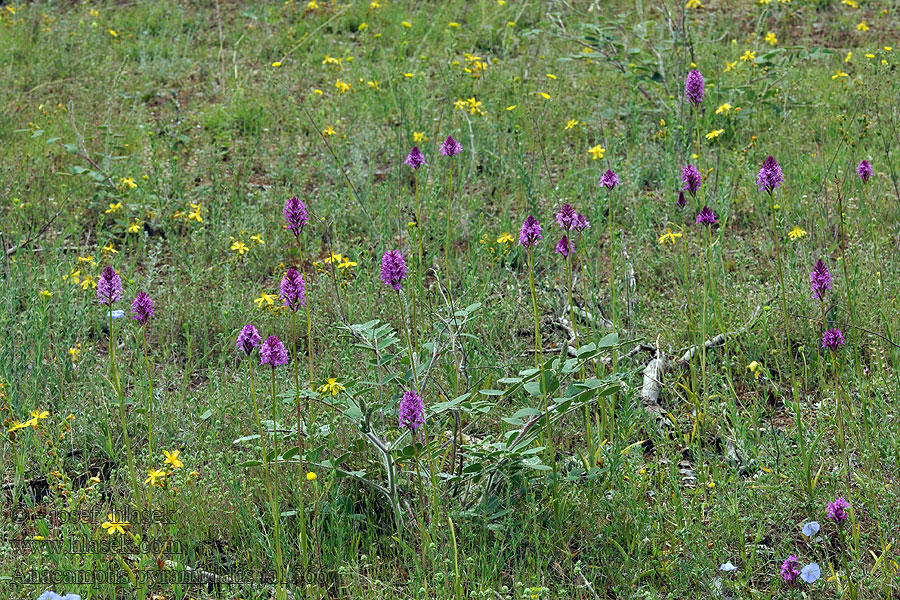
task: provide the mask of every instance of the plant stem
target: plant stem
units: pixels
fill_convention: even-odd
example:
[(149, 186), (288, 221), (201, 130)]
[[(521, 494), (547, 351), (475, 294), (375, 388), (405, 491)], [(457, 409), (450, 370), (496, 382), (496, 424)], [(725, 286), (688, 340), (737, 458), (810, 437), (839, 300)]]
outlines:
[(141, 326), (142, 337), (143, 353), (145, 361), (145, 365), (147, 374), (147, 379), (149, 387), (149, 405), (148, 436), (148, 448), (149, 456), (152, 460), (152, 439), (153, 417), (153, 404), (154, 396), (153, 385), (146, 338), (146, 325)]
[(452, 288), (451, 273), (451, 266), (449, 260), (450, 236), (451, 218), (453, 190), (452, 183), (452, 159), (449, 162), (449, 190), (447, 198), (446, 219), (445, 241), (444, 250), (444, 262), (447, 273), (446, 279), (448, 288)]
[(131, 476), (135, 497), (135, 503), (141, 497), (139, 481), (136, 474), (131, 446), (126, 423), (124, 393), (118, 373), (116, 362), (115, 345), (116, 347), (111, 306), (111, 303), (108, 310), (109, 316), (108, 322), (109, 330), (109, 352), (112, 380), (118, 397), (120, 425), (123, 437), (123, 442), (125, 446), (129, 470)]

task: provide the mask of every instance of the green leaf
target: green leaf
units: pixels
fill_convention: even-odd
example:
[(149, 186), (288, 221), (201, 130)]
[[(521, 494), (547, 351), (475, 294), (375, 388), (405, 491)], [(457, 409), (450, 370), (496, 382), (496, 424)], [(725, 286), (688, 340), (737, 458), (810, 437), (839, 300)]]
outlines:
[(263, 464), (262, 461), (256, 460), (249, 460), (247, 461), (243, 461), (245, 462), (239, 464), (240, 467), (244, 467), (246, 468), (259, 466)]
[(201, 414), (200, 414), (198, 418), (202, 421), (204, 421), (208, 419), (212, 416), (213, 412), (213, 408), (208, 408), (208, 409)]
[[(73, 155), (77, 155), (78, 153), (78, 149), (77, 145), (73, 144), (69, 143), (71, 144), (64, 144), (64, 146), (68, 152), (72, 154)], [(87, 171), (87, 169), (83, 169), (85, 170), (81, 172)]]

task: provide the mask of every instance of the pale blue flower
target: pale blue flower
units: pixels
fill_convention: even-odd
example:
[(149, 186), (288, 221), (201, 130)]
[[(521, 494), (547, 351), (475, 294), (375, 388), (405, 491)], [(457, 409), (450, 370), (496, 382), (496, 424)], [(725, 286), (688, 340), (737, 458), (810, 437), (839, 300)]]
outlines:
[(802, 526), (802, 533), (807, 537), (812, 537), (819, 532), (820, 528), (820, 524), (816, 521), (812, 521), (807, 523)]
[(821, 571), (819, 566), (815, 563), (810, 563), (802, 568), (800, 577), (807, 583), (811, 584), (818, 580), (821, 575)]
[(41, 594), (36, 600), (81, 600), (81, 596), (74, 594), (66, 594), (64, 597), (52, 591), (48, 590)]
[(725, 572), (731, 572), (737, 570), (738, 568), (730, 562), (726, 562), (720, 566), (719, 570)]

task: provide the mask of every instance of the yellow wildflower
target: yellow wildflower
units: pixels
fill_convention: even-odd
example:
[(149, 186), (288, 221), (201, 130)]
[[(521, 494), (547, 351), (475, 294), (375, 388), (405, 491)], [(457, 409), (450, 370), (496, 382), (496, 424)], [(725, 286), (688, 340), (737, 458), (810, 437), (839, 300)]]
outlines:
[(402, 27), (407, 28), (411, 28), (412, 26), (409, 22), (405, 21), (402, 21), (401, 24)]
[(170, 464), (176, 469), (181, 468), (185, 465), (182, 462), (179, 457), (181, 451), (175, 450), (171, 452), (164, 450), (165, 460), (165, 464)]
[(743, 61), (750, 61), (755, 60), (756, 56), (756, 51), (746, 50), (743, 55), (740, 56), (740, 60)]
[(309, 472), (306, 474), (306, 478), (308, 481), (312, 481), (316, 480), (317, 476), (315, 472)]
[(280, 61), (276, 61), (272, 63), (272, 67), (274, 68), (278, 68), (282, 66), (282, 64)]
[(864, 19), (856, 26), (856, 30), (864, 32), (869, 30), (869, 27)]
[(724, 129), (717, 129), (711, 131), (705, 135), (706, 139), (708, 140), (712, 140), (718, 137), (723, 133), (724, 133)]
[(155, 486), (158, 478), (159, 479), (166, 477), (166, 473), (164, 470), (150, 469), (148, 472), (149, 477), (144, 481), (145, 486), (148, 482), (151, 486)]
[(832, 80), (843, 77), (848, 77), (848, 74), (838, 69), (832, 77), (831, 76)]
[(803, 230), (798, 226), (796, 226), (788, 232), (788, 237), (792, 240), (796, 240), (801, 238), (807, 235), (807, 231)]
[(603, 146), (599, 144), (591, 148), (587, 151), (591, 154), (593, 160), (598, 160), (603, 158), (606, 151), (606, 149), (602, 147)]
[(264, 245), (265, 243), (263, 239), (261, 238), (261, 234), (256, 234), (252, 236), (251, 235), (250, 240), (253, 241), (254, 245)]
[(125, 529), (131, 525), (126, 521), (119, 521), (114, 514), (108, 514), (107, 520), (100, 526), (107, 530), (108, 535), (113, 535), (114, 533), (125, 534)]
[(762, 366), (757, 361), (753, 361), (748, 365), (747, 369), (753, 374), (755, 378), (759, 378), (762, 372)]
[(413, 135), (413, 141), (417, 143), (420, 142), (426, 142), (430, 139), (429, 138), (425, 136), (424, 132), (415, 132), (414, 130)]
[(500, 237), (497, 238), (497, 244), (511, 244), (514, 240), (513, 236), (508, 232), (503, 232)]
[(732, 109), (732, 105), (731, 104), (726, 102), (722, 104), (716, 109), (715, 114), (721, 114), (723, 113), (728, 114), (731, 109)]
[(772, 32), (768, 32), (764, 38), (766, 42), (773, 46), (777, 44), (777, 39), (774, 33)]
[(352, 87), (352, 85), (345, 82), (340, 79), (336, 79), (335, 86), (338, 90), (341, 95), (350, 91)]
[(658, 239), (658, 244), (663, 244), (667, 241), (674, 245), (677, 238), (683, 237), (681, 233), (673, 233), (670, 228), (667, 228), (665, 233), (661, 235)]
[(138, 219), (134, 219), (127, 229), (127, 233), (139, 233), (141, 229), (141, 223)]
[(230, 250), (237, 252), (241, 257), (250, 249), (245, 245), (243, 241), (239, 240), (235, 240), (230, 246)]
[(109, 208), (104, 212), (107, 214), (112, 214), (117, 212), (122, 208), (122, 204), (123, 203), (120, 202), (116, 203), (111, 203), (109, 204)]
[(318, 392), (329, 393), (333, 396), (337, 395), (341, 391), (345, 390), (344, 386), (338, 383), (336, 378), (328, 378), (326, 383), (319, 387)]
[(133, 177), (121, 177), (120, 182), (122, 187), (126, 187), (130, 189), (133, 189), (137, 187), (137, 184), (134, 182)]
[(333, 127), (329, 125), (324, 129), (322, 131), (322, 135), (328, 137), (335, 135), (335, 131)]
[(79, 356), (81, 352), (81, 343), (79, 342), (74, 346), (69, 348), (68, 350), (71, 360), (73, 364), (77, 363)]
[(565, 130), (570, 130), (577, 126), (579, 122), (577, 119), (571, 119), (566, 122)]
[(730, 62), (726, 61), (726, 65), (724, 70), (723, 72), (733, 71), (736, 66), (737, 62)]
[(277, 296), (262, 292), (260, 296), (254, 300), (260, 310), (265, 307), (270, 307), (274, 306), (274, 302)]
[(38, 293), (42, 298), (49, 299), (52, 295), (51, 291), (46, 290), (42, 290)]
[(701, 0), (687, 0), (685, 7), (689, 9), (694, 9), (703, 8), (703, 6), (700, 1)]

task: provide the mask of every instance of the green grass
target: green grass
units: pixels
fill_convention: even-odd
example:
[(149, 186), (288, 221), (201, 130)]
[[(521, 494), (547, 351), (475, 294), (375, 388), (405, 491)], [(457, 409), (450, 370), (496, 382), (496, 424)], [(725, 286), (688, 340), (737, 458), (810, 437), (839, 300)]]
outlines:
[[(897, 7), (882, 1), (709, 1), (689, 10), (680, 2), (318, 2), (313, 10), (305, 3), (23, 3), (0, 9), (0, 139), (3, 143), (0, 207), (0, 597), (32, 600), (47, 588), (88, 598), (269, 598), (277, 550), (245, 360), (233, 344), (244, 323), (281, 338), (299, 363), (305, 469), (290, 450), (277, 468), (282, 550), (292, 598), (573, 598), (800, 597), (895, 598), (900, 594), (898, 381), (897, 144)], [(307, 203), (311, 217), (300, 238), (311, 317), (312, 349), (307, 351), (305, 313), (298, 313), (296, 353), (287, 312), (253, 302), (264, 292), (275, 295), (286, 266), (297, 265), (297, 244), (283, 226), (282, 206), (293, 195)], [(577, 320), (581, 364), (553, 363), (565, 350), (570, 312), (554, 214), (567, 201), (592, 222), (576, 243), (574, 303), (599, 318)], [(128, 432), (142, 494), (133, 493), (116, 392), (110, 381), (108, 320), (92, 286), (108, 263), (123, 277), (125, 319), (114, 321)], [(791, 348), (786, 350), (769, 196), (756, 190), (756, 172), (768, 154), (778, 158), (786, 180), (775, 196)], [(722, 333), (726, 343), (664, 370), (657, 416), (640, 399), (651, 346), (673, 361), (693, 345)], [(533, 373), (534, 326), (527, 254), (515, 241), (528, 213), (544, 225), (533, 271), (544, 357), (543, 375)], [(830, 353), (821, 348), (822, 308), (809, 292), (809, 272), (820, 257), (834, 276), (823, 325), (845, 332), (834, 378)], [(153, 457), (148, 456), (148, 387), (139, 327), (127, 317), (132, 297), (143, 289), (157, 307), (146, 333), (154, 394)], [(419, 379), (426, 408), (428, 442), (416, 446), (396, 427), (399, 397)], [(275, 372), (281, 450), (296, 446), (294, 363)], [(605, 169), (615, 170), (616, 328), (598, 317), (611, 318), (608, 198), (597, 182)], [(411, 266), (402, 298), (379, 280), (381, 255), (397, 247)], [(790, 554), (821, 566), (822, 579), (790, 589), (780, 581), (781, 564)], [(273, 449), (270, 373), (255, 367), (257, 398), (268, 450)], [(414, 177), (402, 161), (416, 143), (428, 161), (417, 173), (424, 263), (418, 268)], [(685, 163), (700, 164), (705, 186), (683, 211), (675, 203)], [(697, 122), (682, 92), (693, 61), (708, 85)], [(371, 438), (392, 445), (401, 525), (384, 493), (389, 474)], [(188, 570), (214, 573), (247, 585), (162, 584)], [(34, 535), (62, 543), (117, 540), (121, 547), (79, 553), (39, 542)], [(851, 501), (852, 515), (841, 529), (826, 518), (826, 505), (838, 495)], [(184, 464), (151, 487), (146, 471), (163, 468), (162, 451), (179, 451)], [(694, 215), (706, 203), (719, 217), (708, 248)], [(106, 534), (107, 514), (132, 515), (131, 536)], [(82, 584), (35, 582), (72, 569), (92, 571)], [(398, 302), (414, 320), (415, 377)], [(837, 395), (842, 398), (848, 472), (838, 439)], [(447, 134), (465, 149), (450, 160), (437, 152)], [(452, 165), (450, 265), (443, 248)], [(863, 186), (854, 169), (865, 158), (876, 174)], [(49, 412), (36, 426), (11, 430), (33, 411)], [(540, 411), (557, 403), (549, 439)], [(811, 519), (823, 526), (811, 541), (799, 529)], [(331, 377), (345, 389), (334, 395), (320, 389)], [(353, 328), (377, 319), (391, 329)], [(660, 244), (667, 227), (684, 236)], [(328, 264), (334, 253), (357, 264)], [(531, 438), (510, 444), (523, 427)]]

